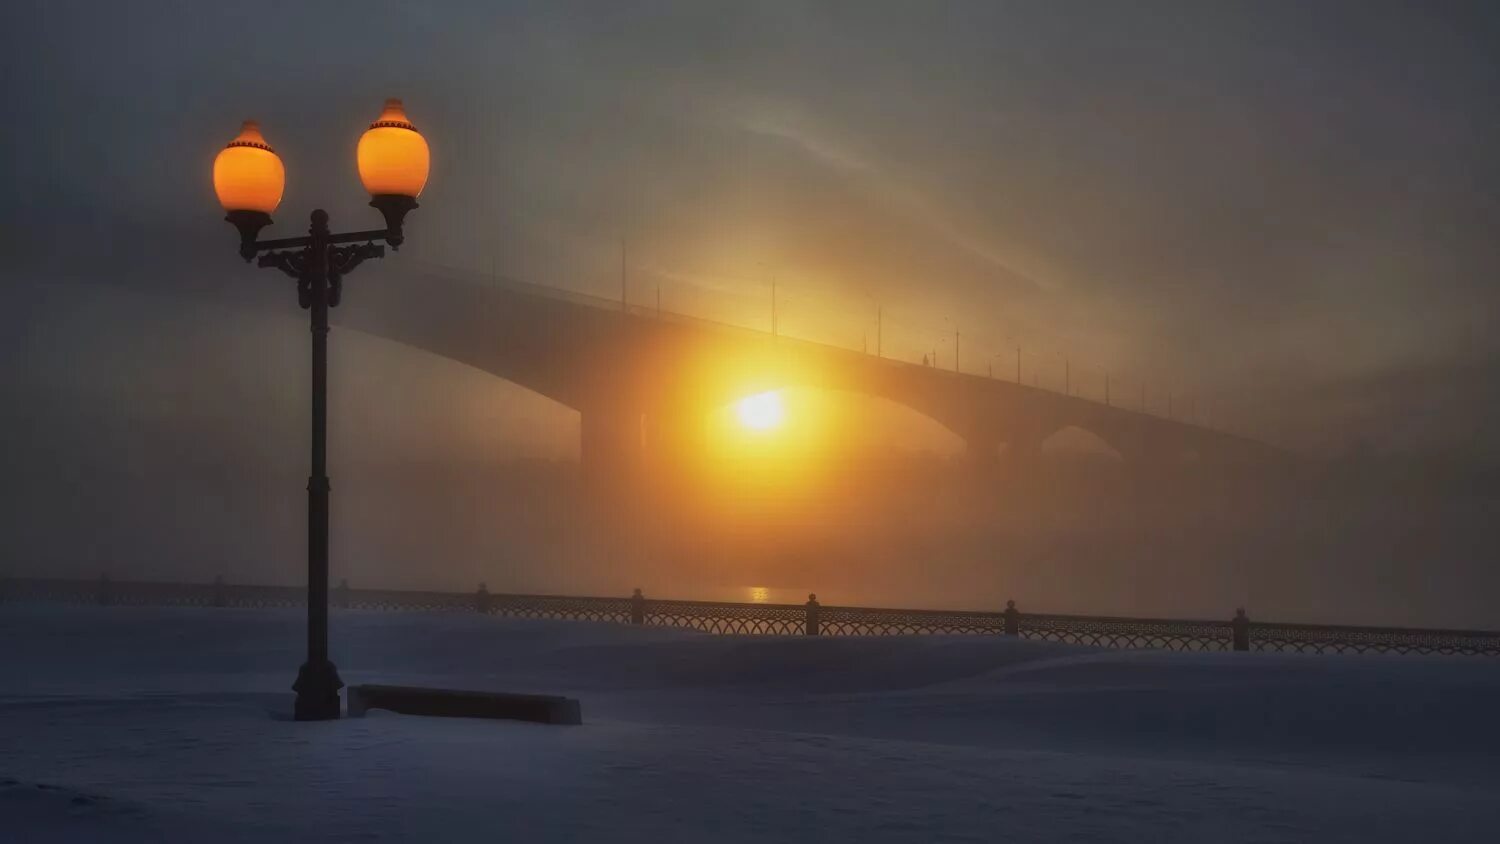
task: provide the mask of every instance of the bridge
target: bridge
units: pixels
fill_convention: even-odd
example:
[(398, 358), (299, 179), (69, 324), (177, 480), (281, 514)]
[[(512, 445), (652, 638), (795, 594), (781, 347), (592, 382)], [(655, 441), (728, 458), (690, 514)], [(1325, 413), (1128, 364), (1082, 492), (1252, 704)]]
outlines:
[(333, 315), (334, 324), (403, 343), (490, 372), (581, 413), (581, 459), (587, 478), (626, 478), (654, 460), (670, 460), (690, 452), (703, 432), (705, 415), (743, 396), (793, 386), (859, 393), (887, 399), (930, 417), (960, 437), (975, 460), (1027, 460), (1039, 457), (1044, 440), (1066, 427), (1092, 432), (1132, 465), (1162, 465), (1185, 461), (1220, 465), (1274, 462), (1285, 458), (1279, 449), (1245, 437), (1022, 384), (912, 364), (855, 351), (520, 282), (408, 265), (396, 274), (358, 280)]

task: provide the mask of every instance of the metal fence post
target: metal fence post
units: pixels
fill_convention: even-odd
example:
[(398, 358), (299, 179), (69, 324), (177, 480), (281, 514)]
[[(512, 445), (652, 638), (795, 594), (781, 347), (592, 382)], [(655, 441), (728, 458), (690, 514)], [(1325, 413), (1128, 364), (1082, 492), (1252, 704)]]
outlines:
[(211, 606), (217, 608), (224, 608), (227, 604), (225, 589), (225, 583), (222, 575), (216, 575), (213, 584), (213, 591), (211, 601)]
[(1250, 622), (1244, 608), (1237, 608), (1235, 617), (1231, 620), (1232, 638), (1232, 647), (1234, 651), (1250, 651)]
[(486, 614), (490, 612), (491, 602), (491, 597), (485, 582), (481, 582), (478, 586), (475, 595), (475, 611), (481, 614)]
[(1008, 600), (1006, 609), (1003, 613), (1004, 621), (1004, 631), (1005, 635), (1014, 636), (1019, 636), (1019, 622), (1020, 614), (1016, 607), (1015, 600)]
[(112, 596), (111, 579), (107, 573), (102, 573), (97, 588), (97, 603), (101, 606), (109, 606), (112, 600)]
[(645, 622), (645, 600), (641, 588), (635, 588), (631, 597), (630, 620), (632, 625), (643, 625)]
[(821, 606), (817, 600), (816, 594), (810, 594), (806, 606), (805, 636), (816, 636), (820, 635), (820, 616)]

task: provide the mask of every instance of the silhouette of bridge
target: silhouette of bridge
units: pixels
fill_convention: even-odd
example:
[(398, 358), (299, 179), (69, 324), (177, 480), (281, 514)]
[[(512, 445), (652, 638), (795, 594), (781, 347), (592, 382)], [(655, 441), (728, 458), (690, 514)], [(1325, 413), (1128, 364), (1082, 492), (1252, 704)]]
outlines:
[(1214, 464), (1253, 464), (1284, 459), (1281, 450), (1250, 438), (1013, 382), (914, 364), (827, 345), (542, 286), (409, 264), (397, 275), (363, 280), (333, 313), (334, 324), (394, 340), (484, 370), (579, 411), (581, 419), (580, 453), (586, 476), (623, 478), (654, 460), (679, 458), (699, 443), (706, 414), (741, 397), (768, 390), (796, 386), (861, 393), (902, 404), (942, 424), (965, 442), (969, 454), (980, 461), (1036, 459), (1047, 437), (1070, 426), (1090, 432), (1114, 449), (1126, 463), (1160, 465), (1184, 461)]

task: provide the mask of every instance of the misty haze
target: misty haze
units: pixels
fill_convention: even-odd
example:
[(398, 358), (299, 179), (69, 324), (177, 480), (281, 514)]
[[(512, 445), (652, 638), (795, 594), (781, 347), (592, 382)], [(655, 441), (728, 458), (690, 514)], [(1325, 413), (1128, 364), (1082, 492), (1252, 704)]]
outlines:
[[(476, 814), (489, 769), (451, 762), (475, 735), (549, 784), (503, 809), (548, 840), (677, 840), (724, 828), (724, 840), (988, 840), (1013, 820), (1016, 840), (1399, 840), (1402, 834), (1463, 841), (1500, 818), (1475, 795), (1493, 787), (1500, 541), (1500, 345), (1496, 345), (1500, 19), (1486, 3), (762, 3), (106, 4), (28, 1), (5, 13), (4, 308), (0, 310), (0, 629), (12, 652), (0, 660), (0, 795), (28, 841), (295, 840), (364, 832), (388, 840), (469, 840), (498, 833)], [(414, 812), (407, 827), (347, 803), (264, 822), (249, 806), (304, 806), (294, 783), (189, 810), (173, 798), (215, 778), (266, 780), (303, 757), (280, 748), (252, 764), (248, 748), (294, 730), (288, 687), (299, 661), (297, 720), (338, 719), (343, 704), (392, 709), (310, 751), (322, 766), (382, 771), (348, 790)], [(585, 751), (535, 733), (418, 720), (429, 701), (373, 686), (561, 694), (583, 702)], [(1072, 777), (1089, 805), (1140, 798), (1106, 759), (1150, 782), (1167, 769), (1258, 798), (1162, 797), (1161, 816), (1120, 808), (1103, 827), (1059, 809)], [(686, 789), (711, 765), (725, 784), (673, 826), (650, 786), (620, 784), (641, 729), (660, 741), (655, 771)], [(843, 778), (848, 795), (799, 803), (802, 787), (743, 767), (760, 731), (773, 764)], [(204, 714), (237, 760), (221, 768), (198, 726), (152, 707), (219, 696), (249, 715)], [(199, 755), (148, 754), (127, 774), (88, 761), (125, 753), (113, 736), (134, 729)], [(917, 747), (910, 774), (870, 774), (894, 745)], [(119, 698), (120, 712), (55, 722), (51, 713)], [(985, 779), (1038, 751), (1034, 783)], [(405, 724), (421, 758), (379, 744), (380, 729)], [(120, 805), (66, 812), (36, 788)], [(1307, 769), (1339, 785), (1276, 783), (1277, 771)], [(763, 827), (731, 792), (742, 785), (773, 816)], [(405, 767), (433, 772), (433, 794), (411, 795)], [(585, 824), (553, 787), (600, 811)], [(963, 808), (962, 773), (986, 809)], [(1396, 793), (1397, 772), (1429, 791)], [(1272, 708), (1233, 714), (1247, 696)]]

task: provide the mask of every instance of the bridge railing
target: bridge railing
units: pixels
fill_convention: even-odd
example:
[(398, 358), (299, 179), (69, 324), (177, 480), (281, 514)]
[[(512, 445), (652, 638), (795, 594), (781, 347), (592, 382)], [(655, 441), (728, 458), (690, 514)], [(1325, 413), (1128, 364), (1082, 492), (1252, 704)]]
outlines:
[[(646, 598), (639, 590), (631, 597), (609, 597), (492, 593), (482, 584), (474, 593), (352, 588), (343, 581), (330, 590), (330, 602), (338, 608), (380, 611), (474, 612), (491, 615), (674, 627), (725, 635), (816, 636), (946, 635), (1004, 635), (1106, 648), (1159, 649), (1186, 651), (1264, 651), (1333, 654), (1420, 654), (1500, 657), (1500, 631), (1328, 625), (1252, 621), (1241, 611), (1228, 620), (1199, 620), (1023, 613), (1011, 601), (1004, 611), (928, 610), (825, 605), (812, 596), (806, 604), (743, 603)], [(0, 579), (0, 604), (39, 603), (240, 608), (304, 607), (304, 587), (230, 584), (219, 578), (205, 584), (117, 580), (105, 577), (94, 580), (20, 578)]]

